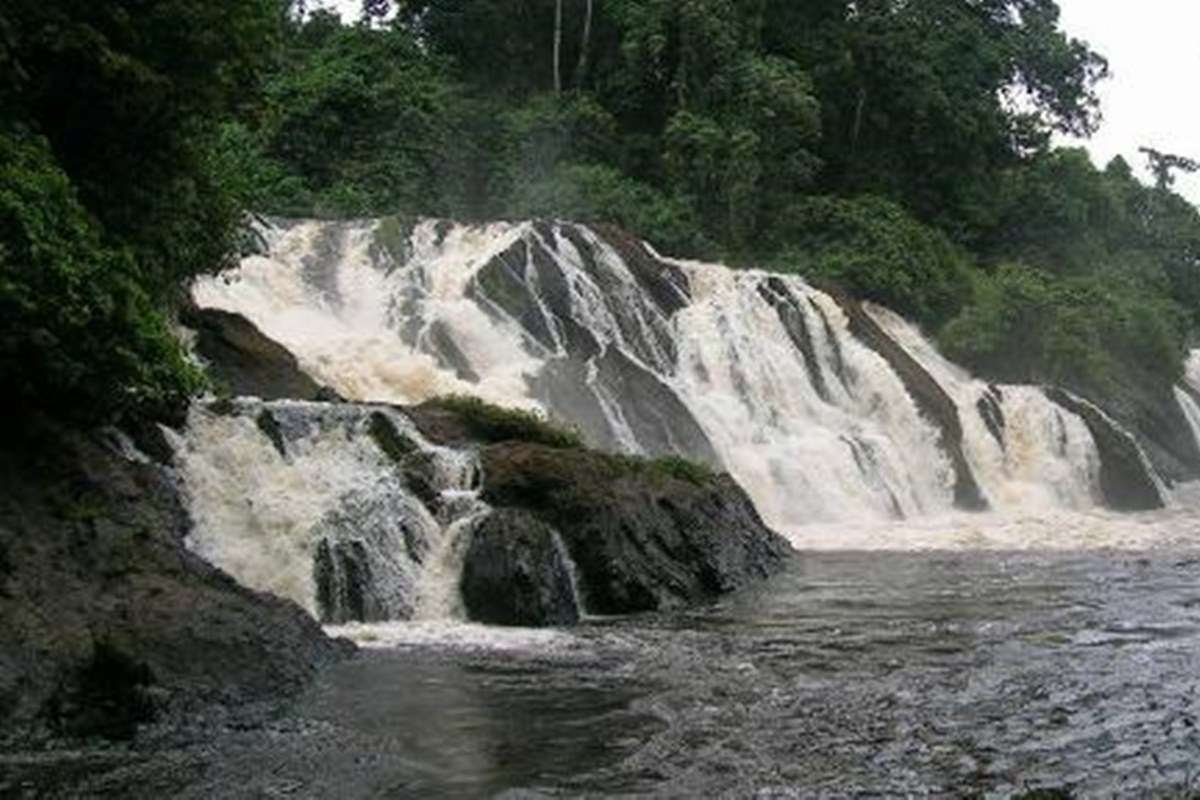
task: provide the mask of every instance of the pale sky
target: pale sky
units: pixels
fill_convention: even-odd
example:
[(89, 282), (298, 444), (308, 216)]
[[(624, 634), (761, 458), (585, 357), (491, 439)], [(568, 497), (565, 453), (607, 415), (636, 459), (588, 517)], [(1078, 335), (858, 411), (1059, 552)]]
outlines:
[[(1096, 165), (1103, 168), (1114, 155), (1121, 155), (1149, 182), (1144, 157), (1137, 150), (1142, 145), (1200, 160), (1200, 97), (1196, 82), (1200, 75), (1200, 0), (1057, 0), (1062, 11), (1062, 27), (1072, 36), (1084, 40), (1108, 59), (1111, 77), (1099, 86), (1104, 117), (1100, 131), (1088, 142), (1061, 141), (1065, 144), (1082, 144), (1088, 148)], [(1200, 173), (1179, 178), (1174, 189), (1200, 205)], [(353, 18), (361, 7), (360, 0), (324, 0), (324, 4), (338, 7), (347, 18)]]
[[(1062, 27), (1072, 36), (1083, 39), (1108, 59), (1111, 77), (1099, 86), (1104, 118), (1100, 131), (1088, 142), (1084, 142), (1098, 166), (1104, 166), (1114, 155), (1122, 155), (1146, 178), (1144, 157), (1136, 150), (1143, 145), (1200, 160), (1200, 108), (1196, 81), (1200, 76), (1200, 0), (1057, 0), (1062, 11)], [(1179, 178), (1174, 188), (1195, 204), (1200, 204), (1200, 173)]]

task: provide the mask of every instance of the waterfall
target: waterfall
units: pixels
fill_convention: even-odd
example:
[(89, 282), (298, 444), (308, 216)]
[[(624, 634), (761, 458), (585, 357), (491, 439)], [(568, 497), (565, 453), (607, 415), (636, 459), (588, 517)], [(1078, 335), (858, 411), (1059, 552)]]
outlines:
[(305, 370), (346, 397), (369, 402), (413, 403), (444, 393), (469, 393), (499, 404), (540, 410), (577, 430), (594, 446), (642, 454), (678, 453), (729, 471), (747, 489), (767, 523), (786, 533), (827, 522), (872, 522), (943, 514), (954, 509), (956, 471), (969, 470), (984, 500), (997, 510), (1080, 509), (1099, 503), (1099, 453), (1083, 421), (1032, 387), (987, 385), (945, 360), (916, 327), (885, 309), (867, 305), (866, 312), (949, 396), (961, 433), (961, 465), (950, 459), (938, 423), (920, 408), (889, 358), (852, 333), (844, 307), (800, 278), (671, 259), (615, 230), (543, 221), (469, 226), (429, 220), (409, 225), (390, 219), (352, 222), (275, 222), (263, 232), (267, 252), (248, 257), (233, 271), (196, 282), (196, 303), (241, 314), (294, 353)]
[(1099, 488), (1100, 458), (1084, 420), (1048, 401), (1037, 387), (987, 384), (970, 376), (966, 371), (944, 358), (913, 324), (888, 309), (868, 304), (867, 312), (930, 373), (955, 401), (964, 429), (964, 453), (992, 505), (1001, 510), (1065, 508), (1084, 509), (1100, 503)]
[(187, 546), (246, 585), (294, 600), (316, 618), (332, 623), (458, 616), (456, 553), (466, 535), (489, 508), (478, 499), (479, 467), (475, 453), (430, 445), (405, 415), (386, 407), (242, 399), (193, 407), (184, 434), (174, 435), (176, 460), (194, 524)]
[[(407, 228), (394, 219), (380, 221), (276, 223), (264, 232), (267, 252), (245, 259), (235, 270), (197, 282), (193, 292), (199, 305), (242, 314), (295, 354), (306, 371), (348, 397), (370, 402), (412, 403), (447, 392), (471, 393), (500, 404), (537, 409), (577, 429), (595, 446), (635, 453), (680, 453), (728, 470), (746, 488), (769, 524), (786, 532), (821, 522), (872, 521), (933, 515), (953, 509), (955, 473), (935, 423), (919, 409), (892, 364), (853, 334), (840, 303), (797, 277), (670, 259), (612, 229), (543, 222), (464, 225), (426, 220)], [(1032, 387), (985, 385), (942, 358), (917, 328), (883, 308), (867, 307), (871, 317), (935, 379), (958, 409), (964, 457), (986, 500), (997, 509), (1077, 509), (1098, 503), (1098, 455), (1085, 424)]]
[(1184, 380), (1182, 385), (1174, 387), (1174, 394), (1177, 402), (1186, 420), (1198, 447), (1200, 447), (1200, 350), (1192, 350), (1185, 364)]

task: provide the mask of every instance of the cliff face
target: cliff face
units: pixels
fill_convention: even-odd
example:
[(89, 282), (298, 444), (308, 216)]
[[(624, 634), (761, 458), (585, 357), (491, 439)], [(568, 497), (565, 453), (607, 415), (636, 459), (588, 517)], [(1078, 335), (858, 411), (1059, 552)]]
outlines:
[(0, 733), (9, 736), (127, 736), (142, 722), (217, 703), (233, 707), (278, 698), (302, 687), (320, 666), (353, 650), (349, 644), (328, 639), (316, 623), (294, 604), (245, 588), (183, 547), (189, 521), (168, 470), (156, 464), (122, 456), (118, 440), (41, 425), (37, 429), (8, 434), (0, 445), (0, 633)]

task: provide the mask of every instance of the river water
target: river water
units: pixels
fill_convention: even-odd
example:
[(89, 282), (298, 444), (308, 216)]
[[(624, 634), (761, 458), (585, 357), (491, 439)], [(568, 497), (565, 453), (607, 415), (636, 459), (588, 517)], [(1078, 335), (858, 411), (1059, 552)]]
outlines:
[[(361, 656), (326, 673), (313, 689), (265, 727), (228, 725), (219, 736), (147, 738), (142, 760), (94, 783), (132, 796), (229, 797), (546, 797), (603, 795), (685, 797), (1011, 796), (1036, 788), (1063, 787), (1080, 796), (1178, 796), (1200, 776), (1200, 513), (1178, 506), (1170, 511), (1108, 520), (1112, 527), (1140, 531), (1139, 549), (970, 549), (973, 535), (942, 549), (806, 552), (775, 580), (706, 608), (680, 613), (589, 620), (569, 632), (502, 629), (438, 621), (335, 628), (364, 646)], [(1018, 521), (995, 522), (995, 545), (1011, 540)], [(1105, 542), (1104, 517), (1087, 517)]]

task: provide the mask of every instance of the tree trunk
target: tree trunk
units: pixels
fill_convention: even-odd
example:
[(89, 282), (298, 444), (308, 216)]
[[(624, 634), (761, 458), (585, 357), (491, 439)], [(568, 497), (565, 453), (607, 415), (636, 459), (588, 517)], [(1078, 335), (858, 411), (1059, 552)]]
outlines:
[(579, 56), (575, 72), (574, 82), (576, 87), (581, 87), (585, 77), (589, 52), (591, 28), (593, 15), (593, 0), (587, 0), (585, 16)]
[(554, 66), (554, 88), (556, 94), (560, 94), (562, 90), (561, 71), (561, 54), (563, 11), (563, 0), (557, 0), (556, 5), (555, 28), (553, 54)]

